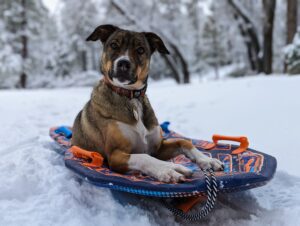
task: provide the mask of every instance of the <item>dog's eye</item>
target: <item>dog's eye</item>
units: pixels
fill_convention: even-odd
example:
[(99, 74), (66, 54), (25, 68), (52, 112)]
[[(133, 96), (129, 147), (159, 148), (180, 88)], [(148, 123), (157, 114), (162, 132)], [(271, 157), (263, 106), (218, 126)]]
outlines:
[(110, 47), (113, 49), (117, 49), (119, 47), (117, 43), (113, 42), (110, 44)]
[(137, 48), (137, 53), (139, 54), (143, 54), (145, 51), (146, 50), (142, 47), (138, 47), (140, 48)]

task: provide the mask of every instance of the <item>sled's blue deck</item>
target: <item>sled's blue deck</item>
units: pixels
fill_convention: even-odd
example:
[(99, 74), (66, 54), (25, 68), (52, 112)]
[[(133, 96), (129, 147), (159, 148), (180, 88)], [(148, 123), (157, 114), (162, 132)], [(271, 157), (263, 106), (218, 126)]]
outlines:
[[(160, 182), (150, 177), (137, 172), (132, 172), (125, 175), (116, 173), (110, 170), (108, 166), (104, 163), (101, 167), (88, 167), (83, 164), (85, 160), (74, 157), (72, 153), (68, 150), (71, 146), (70, 140), (72, 135), (72, 131), (70, 127), (63, 126), (50, 129), (50, 135), (55, 141), (59, 148), (60, 153), (65, 155), (65, 166), (73, 171), (76, 175), (97, 186), (148, 196), (163, 197), (184, 197), (197, 195), (205, 192), (206, 190), (204, 175), (198, 166), (182, 155), (176, 157), (170, 160), (177, 164), (181, 164), (193, 170), (193, 176), (183, 183), (179, 183), (169, 184)], [(191, 140), (198, 150), (209, 156), (217, 158), (225, 164), (225, 170), (221, 172), (216, 172), (218, 187), (220, 192), (229, 192), (240, 191), (264, 185), (272, 178), (276, 170), (276, 159), (270, 155), (250, 149), (240, 154), (232, 154), (230, 153), (238, 147), (236, 145), (224, 144), (220, 144), (210, 150), (203, 149), (211, 142), (206, 141), (186, 138), (172, 131), (168, 130), (167, 124), (162, 124), (163, 133), (164, 139), (187, 139)]]

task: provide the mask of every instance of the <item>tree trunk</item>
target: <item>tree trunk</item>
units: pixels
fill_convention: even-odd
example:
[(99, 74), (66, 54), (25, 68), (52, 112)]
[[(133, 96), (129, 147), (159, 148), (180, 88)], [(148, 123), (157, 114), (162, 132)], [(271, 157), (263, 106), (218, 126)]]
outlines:
[[(247, 49), (247, 53), (249, 62), (251, 69), (251, 70), (256, 71), (256, 64), (254, 60), (256, 58), (252, 56), (253, 54), (251, 42), (247, 36), (247, 34), (243, 26), (239, 23), (238, 22), (238, 27), (241, 35), (242, 35), (243, 38)], [(237, 22), (239, 19), (238, 14), (234, 13), (234, 18)]]
[(83, 71), (87, 71), (87, 54), (85, 50), (81, 52), (82, 58), (82, 69)]
[[(260, 56), (261, 47), (259, 42), (258, 33), (256, 29), (255, 30), (255, 26), (251, 20), (248, 15), (246, 15), (239, 5), (233, 0), (228, 0), (229, 5), (231, 6), (234, 11), (234, 17), (238, 22), (238, 26), (241, 34), (244, 38), (245, 44), (247, 48), (248, 58), (250, 63), (251, 69), (259, 73), (263, 70), (262, 64), (262, 60)], [(238, 19), (240, 18), (241, 20)]]
[(292, 42), (297, 29), (297, 10), (298, 4), (297, 0), (287, 0), (287, 38), (286, 43), (289, 44)]
[(21, 51), (22, 61), (23, 59), (22, 71), (20, 77), (19, 83), (21, 88), (26, 88), (27, 82), (27, 75), (25, 71), (26, 70), (25, 67), (26, 60), (28, 56), (28, 50), (27, 45), (28, 43), (28, 39), (25, 33), (26, 29), (27, 22), (26, 15), (26, 0), (22, 0), (21, 5), (22, 3), (22, 25), (21, 23), (22, 28), (22, 32), (23, 32), (21, 36), (22, 49)]
[(219, 78), (219, 47), (218, 43), (217, 38), (218, 33), (217, 28), (215, 24), (215, 20), (213, 23), (214, 30), (213, 28), (213, 35), (212, 40), (213, 41), (214, 55), (213, 53), (215, 60), (213, 67), (214, 65), (215, 75), (215, 79), (218, 80)]
[(190, 83), (190, 77), (188, 67), (188, 65), (185, 59), (181, 53), (176, 45), (172, 43), (169, 43), (169, 44), (174, 51), (174, 52), (179, 59), (180, 62), (182, 67), (183, 79), (183, 83), (185, 84)]
[(264, 20), (263, 33), (263, 60), (264, 72), (267, 74), (271, 74), (272, 72), (273, 48), (272, 50), (273, 38), (273, 28), (274, 16), (275, 12), (276, 0), (263, 0), (264, 16), (265, 16)]
[[(287, 33), (286, 44), (288, 44), (292, 43), (294, 36), (297, 30), (297, 17), (298, 1), (296, 0), (287, 0), (287, 15), (286, 13), (287, 18), (286, 23), (287, 29)], [(284, 68), (284, 72), (287, 72), (287, 65), (285, 62)]]
[(26, 88), (27, 78), (26, 74), (22, 72), (20, 76), (19, 83), (19, 87), (22, 88)]
[(93, 70), (97, 70), (98, 69), (97, 64), (98, 66), (97, 62), (97, 59), (99, 58), (96, 57), (95, 50), (94, 46), (92, 46), (91, 51), (92, 68)]
[(175, 80), (179, 85), (180, 83), (180, 76), (176, 67), (177, 66), (172, 63), (167, 55), (162, 55), (163, 58), (165, 62), (173, 74), (173, 76)]
[[(198, 65), (198, 61), (200, 60), (201, 56), (201, 52), (200, 48), (201, 44), (201, 29), (199, 23), (200, 19), (199, 18), (200, 16), (198, 4), (198, 0), (193, 0), (189, 3), (188, 4), (188, 12), (190, 16), (191, 22), (193, 26), (193, 28), (195, 32), (194, 39), (195, 37), (195, 50), (194, 48), (195, 59), (194, 64)], [(199, 70), (199, 68), (195, 69), (198, 70)]]

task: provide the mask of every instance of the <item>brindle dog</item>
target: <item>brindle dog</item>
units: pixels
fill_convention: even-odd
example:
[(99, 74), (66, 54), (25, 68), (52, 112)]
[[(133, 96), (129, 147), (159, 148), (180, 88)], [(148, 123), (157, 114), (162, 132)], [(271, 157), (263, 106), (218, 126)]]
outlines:
[(189, 140), (164, 140), (156, 117), (145, 93), (151, 56), (155, 50), (162, 54), (170, 54), (159, 35), (151, 32), (137, 32), (125, 30), (112, 25), (101, 25), (88, 37), (86, 41), (101, 41), (103, 45), (103, 51), (101, 59), (101, 71), (104, 77), (93, 90), (90, 100), (79, 113), (74, 122), (72, 144), (87, 150), (99, 152), (103, 155), (112, 170), (122, 173), (132, 170), (137, 170), (164, 182), (177, 182), (182, 181), (193, 173), (184, 166), (164, 161), (178, 155), (183, 154), (195, 162), (202, 168), (212, 168), (216, 170), (223, 170), (223, 165), (219, 160), (208, 157), (197, 150)]

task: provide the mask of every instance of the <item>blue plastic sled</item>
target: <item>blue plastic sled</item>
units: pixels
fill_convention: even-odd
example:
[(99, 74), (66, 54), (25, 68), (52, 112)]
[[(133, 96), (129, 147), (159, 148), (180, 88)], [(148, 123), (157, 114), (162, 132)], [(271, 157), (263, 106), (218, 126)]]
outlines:
[[(169, 184), (160, 182), (151, 177), (142, 174), (138, 172), (131, 172), (127, 174), (119, 174), (110, 170), (106, 163), (96, 167), (86, 166), (88, 160), (76, 157), (69, 149), (71, 145), (70, 141), (72, 136), (72, 132), (71, 127), (61, 126), (50, 129), (50, 135), (57, 145), (60, 153), (64, 155), (66, 167), (72, 171), (78, 176), (90, 183), (97, 186), (146, 196), (163, 197), (187, 197), (200, 195), (205, 193), (206, 187), (203, 173), (196, 164), (192, 162), (184, 156), (180, 155), (170, 160), (175, 163), (184, 165), (194, 171), (193, 176), (183, 183), (177, 183)], [(276, 170), (276, 159), (269, 155), (246, 147), (243, 151), (241, 146), (226, 144), (219, 144), (215, 139), (214, 143), (207, 141), (192, 139), (184, 137), (168, 129), (168, 122), (161, 124), (164, 139), (186, 139), (191, 140), (198, 150), (211, 157), (217, 158), (225, 164), (225, 170), (221, 172), (216, 172), (217, 184), (219, 192), (229, 192), (240, 191), (262, 186), (272, 179)]]

